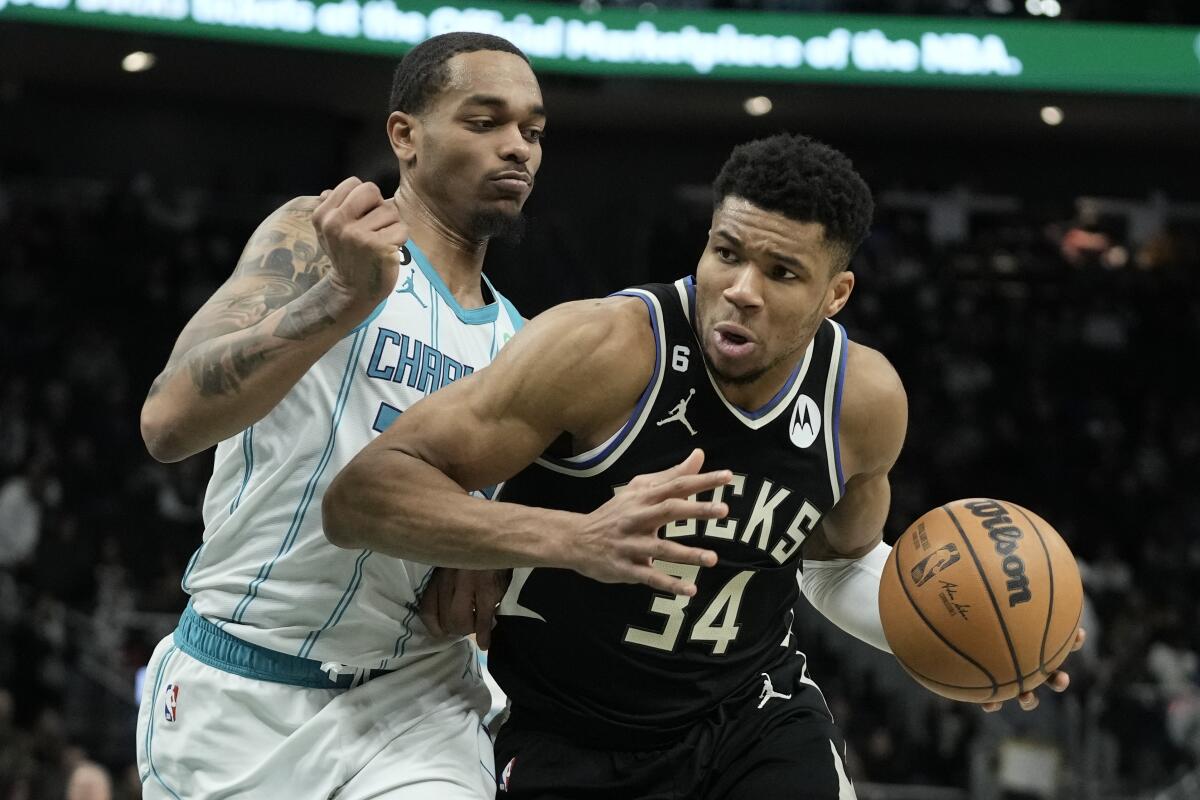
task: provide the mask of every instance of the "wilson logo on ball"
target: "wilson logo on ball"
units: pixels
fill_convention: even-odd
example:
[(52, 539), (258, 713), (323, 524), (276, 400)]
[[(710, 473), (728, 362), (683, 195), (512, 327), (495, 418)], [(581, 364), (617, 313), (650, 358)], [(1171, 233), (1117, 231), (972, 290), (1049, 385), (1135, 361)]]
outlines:
[(1003, 557), (1001, 565), (1003, 571), (1008, 578), (1006, 585), (1009, 595), (1008, 599), (1010, 607), (1030, 601), (1032, 597), (1024, 561), (1016, 552), (1023, 533), (1013, 522), (999, 503), (991, 500), (983, 500), (967, 503), (966, 507), (977, 517), (981, 519), (983, 526), (987, 531), (997, 553)]

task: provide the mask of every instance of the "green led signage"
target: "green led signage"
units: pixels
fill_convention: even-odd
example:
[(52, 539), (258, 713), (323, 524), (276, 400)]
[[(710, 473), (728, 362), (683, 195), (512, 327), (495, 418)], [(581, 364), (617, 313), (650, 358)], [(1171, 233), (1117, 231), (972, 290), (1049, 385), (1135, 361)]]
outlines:
[(508, 38), (527, 52), (539, 70), (604, 75), (761, 79), (785, 81), (1150, 93), (1200, 94), (1200, 29), (1029, 21), (850, 16), (741, 12), (603, 10), (591, 14), (572, 6), (495, 2), (473, 6), (454, 6), (417, 0), (15, 0), (0, 0), (0, 19), (89, 26), (396, 56), (428, 37), (455, 29), (488, 32)]

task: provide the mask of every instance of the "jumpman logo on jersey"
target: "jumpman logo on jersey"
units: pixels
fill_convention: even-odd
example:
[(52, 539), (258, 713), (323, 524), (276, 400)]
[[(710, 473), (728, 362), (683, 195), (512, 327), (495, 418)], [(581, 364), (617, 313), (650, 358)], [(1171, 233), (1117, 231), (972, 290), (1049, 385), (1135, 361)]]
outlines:
[(414, 285), (414, 278), (415, 270), (410, 267), (410, 273), (400, 288), (394, 292), (398, 294), (411, 294), (423, 308), (427, 307), (426, 303), (417, 295)]
[(697, 435), (697, 432), (688, 421), (686, 417), (687, 406), (695, 392), (694, 388), (690, 389), (687, 397), (680, 400), (667, 417), (657, 422), (657, 426), (662, 426), (671, 422), (681, 422), (689, 431), (692, 436)]
[(759, 709), (763, 708), (770, 699), (791, 699), (792, 694), (783, 694), (775, 691), (770, 676), (766, 673), (762, 673), (764, 684), (760, 696), (760, 702), (758, 706)]

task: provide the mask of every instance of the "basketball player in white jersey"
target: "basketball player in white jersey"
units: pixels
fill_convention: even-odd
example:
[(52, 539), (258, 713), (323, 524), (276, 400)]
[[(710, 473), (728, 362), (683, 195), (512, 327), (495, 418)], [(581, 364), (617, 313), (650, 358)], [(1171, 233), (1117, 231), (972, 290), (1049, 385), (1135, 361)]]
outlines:
[(178, 461), (216, 444), (214, 471), (204, 502), (204, 540), (187, 566), (182, 586), (191, 598), (176, 631), (161, 642), (149, 663), (138, 726), (137, 755), (146, 798), (385, 798), (444, 800), (493, 796), (492, 747), (480, 720), (490, 703), (472, 644), (462, 637), (432, 637), (417, 617), (417, 602), (432, 569), (367, 550), (349, 551), (330, 546), (321, 529), (321, 494), (343, 465), (418, 399), (487, 365), (523, 321), (480, 272), (487, 241), (516, 227), (540, 164), (545, 115), (539, 85), (523, 53), (502, 38), (454, 32), (416, 46), (396, 70), (386, 131), (400, 168), (399, 190), (392, 199), (352, 177), (319, 197), (299, 197), (274, 212), (253, 234), (232, 276), (189, 321), (144, 404), (141, 422), (146, 446), (159, 461)]

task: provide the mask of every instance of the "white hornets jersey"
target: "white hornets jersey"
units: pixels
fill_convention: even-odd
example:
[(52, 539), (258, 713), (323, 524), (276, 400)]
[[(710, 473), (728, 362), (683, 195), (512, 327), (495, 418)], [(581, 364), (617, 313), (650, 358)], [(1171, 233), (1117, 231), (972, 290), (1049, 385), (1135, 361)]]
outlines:
[(518, 312), (488, 283), (496, 302), (478, 309), (463, 310), (421, 251), (411, 241), (394, 290), (374, 314), (320, 358), (270, 413), (240, 434), (217, 445), (213, 475), (204, 500), (204, 541), (189, 563), (182, 582), (195, 611), (237, 638), (287, 655), (372, 669), (396, 669), (403, 659), (446, 647), (447, 640), (431, 641), (418, 620), (416, 602), (432, 570), (429, 566), (363, 550), (344, 550), (328, 543), (322, 531), (321, 499), (330, 482), (350, 460), (412, 404), (441, 387), (487, 365), (522, 324)]

